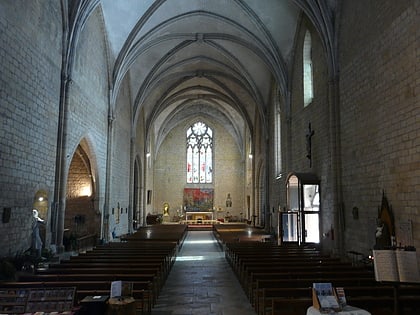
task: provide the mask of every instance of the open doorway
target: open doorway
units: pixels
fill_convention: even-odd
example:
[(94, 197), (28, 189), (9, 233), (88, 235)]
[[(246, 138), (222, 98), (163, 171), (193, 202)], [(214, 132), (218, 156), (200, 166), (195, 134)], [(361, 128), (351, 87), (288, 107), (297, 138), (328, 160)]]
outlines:
[(320, 240), (320, 183), (314, 174), (300, 173), (293, 173), (288, 176), (286, 183), (287, 199), (287, 208), (280, 213), (281, 243), (293, 242), (299, 245), (307, 243), (314, 243), (318, 244)]

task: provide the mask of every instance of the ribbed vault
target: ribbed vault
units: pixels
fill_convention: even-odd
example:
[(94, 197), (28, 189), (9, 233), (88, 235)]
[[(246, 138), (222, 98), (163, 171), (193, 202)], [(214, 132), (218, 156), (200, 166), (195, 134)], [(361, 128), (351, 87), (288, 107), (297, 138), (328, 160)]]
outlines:
[(292, 51), (299, 18), (302, 13), (306, 15), (318, 31), (324, 45), (331, 76), (336, 74), (334, 19), (335, 0), (324, 1), (294, 0), (267, 0), (263, 1), (249, 0), (146, 0), (142, 1), (134, 0), (117, 1), (111, 0), (72, 1), (72, 7), (69, 11), (69, 37), (79, 23), (83, 23), (94, 7), (99, 6), (102, 12), (111, 54), (110, 104), (111, 116), (115, 111), (122, 81), (129, 82), (132, 108), (132, 128), (134, 136), (142, 112), (142, 127), (148, 139), (153, 132), (156, 149), (172, 128), (195, 115), (204, 115), (222, 122), (235, 139), (238, 146), (244, 153), (244, 142), (242, 138), (245, 130), (252, 135), (268, 136), (267, 115), (273, 84), (277, 86), (287, 106), (289, 97), (288, 63), (294, 58)]

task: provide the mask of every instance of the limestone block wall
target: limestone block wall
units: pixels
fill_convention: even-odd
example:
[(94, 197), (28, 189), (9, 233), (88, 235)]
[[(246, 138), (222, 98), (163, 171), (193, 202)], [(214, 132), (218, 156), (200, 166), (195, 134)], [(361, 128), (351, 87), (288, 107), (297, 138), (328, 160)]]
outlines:
[(61, 18), (59, 2), (32, 1), (28, 2), (2, 1), (0, 5), (0, 197), (0, 218), (6, 208), (11, 208), (10, 220), (6, 223), (0, 222), (1, 239), (0, 244), (0, 256), (13, 255), (18, 252), (22, 252), (30, 247), (32, 207), (37, 190), (45, 190), (51, 203), (54, 184), (60, 75), (61, 59)]
[[(420, 51), (419, 47), (420, 29), (419, 19), (420, 5), (418, 1), (389, 1), (365, 2), (343, 1), (340, 37), (340, 53), (341, 67), (340, 90), (341, 134), (343, 169), (342, 173), (343, 194), (346, 211), (345, 221), (346, 225), (345, 239), (347, 250), (358, 250), (368, 254), (375, 241), (375, 220), (384, 190), (393, 210), (395, 218), (397, 243), (405, 237), (405, 231), (398, 228), (401, 223), (411, 221), (415, 247), (420, 248), (420, 235), (417, 231), (420, 227), (419, 205), (420, 199), (420, 108), (419, 93), (420, 89), (419, 62)], [(353, 207), (359, 208), (359, 219), (354, 218), (351, 211)]]
[(73, 69), (72, 78), (72, 83), (69, 88), (68, 136), (67, 146), (66, 150), (69, 157), (69, 163), (78, 145), (84, 140), (88, 148), (84, 148), (89, 157), (95, 179), (95, 188), (96, 210), (103, 211), (105, 188), (105, 180), (107, 149), (108, 115), (108, 67), (109, 69), (107, 49), (108, 50), (103, 31), (102, 17), (97, 9), (90, 17), (85, 26), (83, 31), (80, 36)]
[[(286, 114), (290, 111), (284, 107), (282, 121), (282, 146), (284, 153), (284, 175), (282, 179), (275, 181), (281, 198), (274, 206), (286, 206), (287, 202), (285, 188), (287, 176), (290, 172), (314, 173), (321, 182), (321, 223), (320, 230), (321, 234), (328, 233), (334, 223), (334, 213), (332, 188), (333, 182), (331, 175), (332, 170), (331, 149), (331, 132), (330, 113), (328, 97), (328, 73), (325, 54), (319, 35), (307, 20), (303, 18), (297, 34), (295, 52), (291, 65), (292, 73), (292, 95), (289, 122)], [(312, 101), (308, 106), (304, 107), (303, 90), (303, 44), (306, 31), (311, 33), (311, 51), (313, 71), (314, 97)], [(307, 136), (309, 132), (309, 123), (313, 132), (311, 139), (311, 163), (307, 156)], [(331, 245), (326, 239), (322, 239), (323, 244), (327, 247)]]
[[(171, 217), (175, 214), (177, 209), (180, 209), (183, 203), (183, 194), (184, 188), (214, 188), (214, 206), (221, 209), (225, 212), (219, 213), (219, 217), (224, 217), (227, 212), (231, 215), (239, 217), (241, 212), (245, 213), (244, 180), (244, 163), (237, 146), (232, 137), (221, 125), (214, 121), (206, 123), (213, 129), (214, 141), (213, 151), (214, 153), (214, 161), (213, 184), (186, 184), (186, 131), (190, 124), (180, 125), (171, 131), (162, 144), (154, 162), (153, 212), (158, 213), (163, 213), (163, 203), (168, 202), (170, 206), (170, 213)], [(226, 199), (229, 192), (232, 199), (232, 207), (226, 209)]]
[[(114, 214), (110, 213), (109, 228), (110, 233), (114, 232), (114, 236), (128, 233), (129, 229), (129, 212), (131, 215), (130, 192), (130, 177), (133, 173), (130, 162), (131, 142), (131, 129), (130, 108), (128, 100), (128, 90), (123, 88), (118, 99), (115, 112), (115, 119), (113, 123), (113, 138), (111, 152), (111, 172), (110, 195), (110, 209), (114, 207)], [(116, 212), (119, 207), (119, 213)]]

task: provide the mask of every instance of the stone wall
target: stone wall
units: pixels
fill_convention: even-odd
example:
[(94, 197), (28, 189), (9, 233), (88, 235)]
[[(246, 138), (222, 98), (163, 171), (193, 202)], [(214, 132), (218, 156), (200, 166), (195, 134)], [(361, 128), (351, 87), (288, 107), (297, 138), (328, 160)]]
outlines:
[(44, 190), (51, 203), (54, 185), (60, 77), (61, 57), (61, 18), (59, 2), (32, 1), (28, 2), (4, 1), (0, 4), (0, 161), (0, 216), (6, 207), (12, 209), (9, 223), (0, 222), (1, 237), (0, 256), (12, 255), (26, 250), (30, 247), (32, 210), (35, 195), (38, 190)]
[(127, 89), (123, 87), (118, 98), (115, 111), (115, 119), (113, 122), (113, 126), (111, 162), (110, 208), (120, 208), (119, 215), (114, 210), (114, 216), (110, 215), (110, 232), (114, 231), (114, 236), (125, 234), (129, 231), (129, 207), (131, 215), (131, 204), (129, 203), (131, 176), (133, 171), (130, 164), (131, 144), (131, 132), (130, 103), (127, 101), (129, 96)]
[[(65, 228), (69, 228), (68, 223), (72, 222), (71, 226), (74, 226), (74, 215), (84, 215), (87, 219), (91, 218), (93, 222), (86, 221), (86, 224), (97, 224), (104, 209), (107, 149), (108, 115), (108, 81), (109, 71), (107, 47), (103, 30), (103, 21), (98, 8), (90, 17), (80, 35), (74, 61), (68, 95), (67, 133), (65, 153), (67, 158), (65, 168), (70, 171), (70, 164), (79, 144), (83, 143), (83, 148), (88, 157), (91, 168), (94, 186), (94, 195), (92, 195), (92, 209), (87, 209), (88, 213), (70, 211), (75, 205), (70, 203), (69, 212), (65, 212)], [(83, 229), (78, 228), (77, 234), (91, 233), (86, 225)]]
[[(6, 246), (1, 246), (0, 256), (13, 255), (18, 252), (22, 252), (30, 247), (32, 210), (35, 194), (41, 190), (48, 196), (49, 204), (46, 220), (46, 246), (50, 244), (51, 209), (53, 205), (60, 92), (61, 59), (61, 5), (32, 0), (30, 4), (5, 1), (0, 5), (0, 53), (1, 57), (0, 86), (2, 129), (0, 135), (1, 159), (0, 194), (1, 214), (4, 208), (12, 208), (11, 217), (8, 223), (0, 223)], [(95, 218), (91, 224), (99, 224), (100, 213), (104, 210), (107, 148), (108, 114), (108, 90), (109, 70), (106, 39), (99, 7), (90, 17), (80, 35), (70, 76), (66, 114), (65, 147), (62, 152), (66, 158), (64, 166), (66, 178), (60, 179), (66, 184), (71, 162), (78, 146), (82, 143), (88, 156), (94, 182), (93, 211)], [(122, 139), (128, 139), (126, 131), (129, 120), (125, 114), (120, 121), (115, 124), (116, 141), (121, 147)], [(128, 189), (121, 188), (122, 193), (116, 192), (117, 200), (124, 199), (124, 210), (128, 205)], [(122, 166), (117, 157), (114, 167), (118, 170), (125, 166), (125, 174), (129, 172), (128, 164)], [(74, 217), (74, 212), (62, 214), (68, 219)], [(129, 150), (125, 144), (122, 149), (126, 154)], [(121, 148), (117, 146), (114, 152), (118, 153)], [(120, 98), (121, 103), (127, 102), (125, 98)], [(129, 154), (123, 155), (129, 162)], [(116, 181), (117, 187), (122, 186)], [(126, 223), (123, 230), (127, 230)]]
[[(328, 232), (334, 223), (334, 215), (332, 187), (333, 183), (331, 175), (332, 170), (331, 151), (331, 131), (330, 112), (328, 96), (328, 73), (325, 54), (319, 35), (307, 20), (303, 17), (301, 21), (295, 42), (295, 52), (290, 66), (292, 86), (291, 105), (289, 110), (285, 104), (281, 104), (283, 113), (282, 122), (283, 174), (282, 178), (277, 180), (273, 179), (272, 184), (278, 188), (273, 191), (281, 197), (273, 198), (271, 208), (286, 207), (287, 203), (285, 190), (287, 175), (292, 172), (311, 173), (316, 175), (321, 182), (321, 214), (320, 229), (321, 235)], [(314, 98), (310, 104), (304, 107), (303, 92), (303, 44), (306, 31), (310, 32), (311, 36), (314, 94)], [(311, 138), (311, 162), (307, 157), (307, 135), (309, 131), (309, 123), (314, 134)], [(330, 240), (322, 239), (325, 247), (331, 248)], [(272, 173), (269, 177), (273, 178), (276, 174)]]
[[(367, 252), (375, 243), (375, 221), (384, 191), (393, 209), (396, 223), (397, 243), (405, 232), (398, 229), (399, 224), (411, 220), (413, 224), (413, 232), (420, 229), (419, 211), (420, 193), (420, 142), (419, 61), (420, 51), (419, 46), (420, 28), (419, 17), (420, 3), (416, 1), (377, 1), (363, 2), (343, 1), (340, 41), (341, 76), (340, 80), (341, 100), (341, 137), (343, 166), (342, 177), (344, 201), (346, 212), (345, 220), (346, 224), (345, 237), (347, 249)], [(359, 218), (355, 219), (352, 215), (352, 207), (359, 208)], [(418, 249), (420, 242), (418, 232), (413, 243)]]
[[(180, 125), (171, 131), (162, 144), (158, 153), (154, 160), (154, 173), (153, 206), (152, 213), (163, 213), (163, 205), (166, 201), (170, 206), (170, 212), (171, 218), (176, 212), (176, 210), (181, 208), (183, 204), (183, 194), (184, 188), (214, 188), (214, 207), (221, 208), (224, 212), (218, 215), (222, 217), (226, 215), (228, 210), (230, 215), (240, 217), (241, 212), (245, 213), (244, 178), (244, 168), (243, 160), (239, 152), (237, 145), (231, 135), (219, 124), (215, 122), (208, 122), (209, 126), (213, 128), (214, 142), (213, 150), (214, 167), (212, 184), (186, 184), (186, 130), (190, 125)], [(226, 209), (226, 199), (229, 192), (232, 199), (232, 207)]]

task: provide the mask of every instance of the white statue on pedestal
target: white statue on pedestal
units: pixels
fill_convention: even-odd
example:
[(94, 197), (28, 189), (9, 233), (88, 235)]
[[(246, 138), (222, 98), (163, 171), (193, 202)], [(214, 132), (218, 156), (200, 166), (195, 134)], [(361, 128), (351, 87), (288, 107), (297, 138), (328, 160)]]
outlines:
[(34, 209), (33, 210), (32, 233), (32, 251), (36, 253), (37, 257), (41, 257), (41, 252), (43, 244), (40, 236), (39, 229), (39, 224), (44, 223), (44, 220), (39, 217), (38, 210)]

